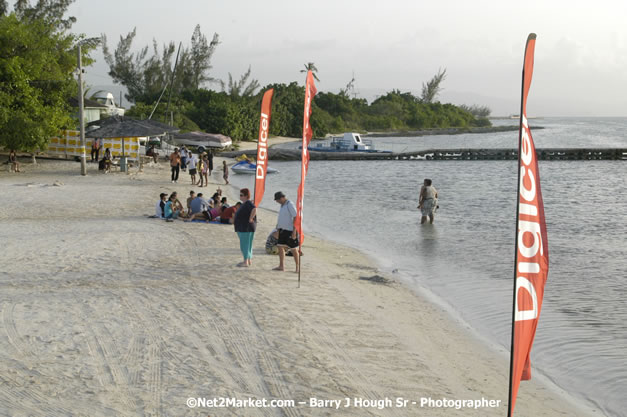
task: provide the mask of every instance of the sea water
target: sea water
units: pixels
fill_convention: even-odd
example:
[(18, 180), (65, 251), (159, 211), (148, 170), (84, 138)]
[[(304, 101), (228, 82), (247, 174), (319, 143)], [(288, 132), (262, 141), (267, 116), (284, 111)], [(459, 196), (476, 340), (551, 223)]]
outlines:
[[(306, 232), (361, 249), (376, 259), (382, 269), (394, 273), (411, 288), (426, 288), (484, 337), (508, 350), (510, 342), (517, 170), (515, 161), (411, 161), (311, 161), (306, 182), (304, 223)], [(626, 287), (627, 255), (627, 161), (540, 161), (539, 168), (546, 215), (550, 265), (541, 315), (531, 356), (533, 367), (566, 391), (593, 404), (609, 416), (627, 416), (627, 291)], [(627, 147), (627, 118), (548, 118), (529, 120), (536, 147)], [(518, 132), (373, 139), (377, 148), (399, 151), (439, 148), (482, 147), (517, 148)], [(294, 202), (300, 177), (300, 162), (269, 162), (281, 172), (268, 176), (263, 207), (278, 210), (272, 199), (273, 192), (281, 189)], [(439, 194), (439, 207), (434, 225), (420, 225), (420, 214), (416, 207), (423, 178), (431, 178)], [(232, 183), (254, 188), (252, 176), (231, 175)], [(517, 123), (506, 120), (494, 124)]]

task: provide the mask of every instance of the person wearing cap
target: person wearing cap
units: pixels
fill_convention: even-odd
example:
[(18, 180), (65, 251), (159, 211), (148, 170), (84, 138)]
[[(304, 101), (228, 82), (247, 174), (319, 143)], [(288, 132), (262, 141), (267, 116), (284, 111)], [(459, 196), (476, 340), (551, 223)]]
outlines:
[(295, 272), (298, 273), (299, 269), (299, 242), (297, 233), (294, 226), (294, 220), (297, 214), (296, 207), (281, 191), (277, 191), (274, 196), (275, 201), (281, 205), (278, 216), (276, 228), (279, 234), (277, 246), (279, 250), (279, 266), (273, 269), (284, 272), (285, 268), (284, 264), (285, 256), (286, 247), (292, 253), (295, 263)]

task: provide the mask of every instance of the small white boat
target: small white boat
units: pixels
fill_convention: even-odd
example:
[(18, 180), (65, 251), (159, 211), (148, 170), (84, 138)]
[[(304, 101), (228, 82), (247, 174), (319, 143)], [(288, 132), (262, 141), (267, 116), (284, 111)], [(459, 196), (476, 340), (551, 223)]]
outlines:
[[(232, 171), (238, 174), (249, 174), (254, 175), (256, 172), (256, 166), (257, 165), (245, 160), (237, 163), (231, 167)], [(278, 173), (279, 171), (273, 168), (269, 167), (267, 169), (267, 173)]]

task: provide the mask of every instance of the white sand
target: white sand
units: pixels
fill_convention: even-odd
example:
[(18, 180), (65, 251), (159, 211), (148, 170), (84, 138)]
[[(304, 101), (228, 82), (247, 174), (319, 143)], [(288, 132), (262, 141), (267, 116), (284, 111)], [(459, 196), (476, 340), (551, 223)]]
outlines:
[[(443, 311), (394, 282), (384, 284), (358, 279), (380, 274), (367, 258), (352, 250), (307, 237), (301, 288), (296, 289), (296, 274), (270, 271), (279, 261), (263, 251), (266, 236), (275, 222), (275, 213), (261, 211), (252, 269), (234, 267), (241, 260), (237, 238), (231, 226), (149, 220), (160, 192), (178, 191), (184, 199), (191, 188), (186, 172), (173, 188), (166, 165), (146, 167), (144, 174), (99, 174), (91, 164), (88, 177), (80, 177), (78, 163), (44, 161), (37, 168), (25, 163), (21, 175), (0, 171), (0, 233), (2, 243), (0, 281), (0, 415), (5, 416), (388, 416), (506, 416), (508, 361), (475, 340)], [(500, 408), (464, 409), (423, 408), (409, 404), (407, 408), (280, 408), (187, 408), (187, 397), (275, 398), (289, 400), (361, 398), (373, 400), (404, 398), (419, 402), (421, 397), (501, 400)], [(597, 416), (574, 406), (535, 380), (521, 385), (516, 416)], [(212, 194), (214, 186), (196, 191)]]

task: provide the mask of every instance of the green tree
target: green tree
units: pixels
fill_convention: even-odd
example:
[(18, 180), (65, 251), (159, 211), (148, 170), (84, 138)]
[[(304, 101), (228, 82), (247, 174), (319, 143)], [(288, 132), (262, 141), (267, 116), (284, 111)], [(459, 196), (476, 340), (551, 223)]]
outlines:
[(445, 80), (446, 76), (446, 69), (443, 70), (439, 69), (437, 74), (430, 80), (425, 84), (423, 83), (422, 87), (422, 91), (421, 100), (426, 103), (430, 103), (434, 102), (437, 96), (442, 90), (441, 83)]
[[(153, 41), (153, 52), (149, 57), (149, 46), (145, 47), (136, 52), (131, 52), (136, 33), (136, 27), (131, 32), (121, 38), (113, 54), (108, 48), (106, 35), (102, 35), (103, 50), (105, 61), (109, 67), (109, 74), (115, 82), (125, 86), (128, 91), (125, 98), (132, 102), (144, 102), (148, 103), (156, 99), (172, 78), (176, 48), (174, 42), (163, 45), (163, 49), (160, 54), (156, 41)], [(198, 24), (194, 30), (191, 40), (191, 48), (186, 47), (181, 49), (172, 87), (174, 92), (191, 89), (195, 90), (205, 83), (215, 80), (209, 76), (211, 58), (219, 42), (219, 35), (215, 33), (210, 44), (201, 32)]]
[[(17, 0), (14, 5), (14, 11), (19, 20), (23, 22), (30, 21), (40, 20), (52, 26), (54, 30), (66, 30), (71, 28), (72, 24), (76, 22), (76, 18), (71, 16), (64, 18), (68, 8), (75, 0), (38, 0), (35, 6), (31, 6), (29, 0)], [(5, 10), (6, 8), (6, 0), (5, 2)]]
[(77, 86), (73, 76), (76, 65), (76, 42), (84, 43), (83, 56), (86, 63), (90, 62), (88, 53), (94, 44), (94, 40), (66, 33), (67, 28), (75, 19), (63, 17), (71, 1), (67, 0), (57, 1), (41, 0), (32, 8), (27, 1), (21, 0), (16, 3), (13, 13), (0, 16), (0, 99), (0, 145), (10, 148), (32, 151), (45, 148), (50, 137), (57, 134), (61, 128), (74, 127), (68, 100), (77, 93)]
[(346, 87), (340, 90), (339, 94), (348, 98), (351, 95), (356, 96), (354, 85), (355, 83), (355, 79), (354, 72), (351, 79), (347, 84)]
[(183, 56), (181, 68), (182, 84), (186, 89), (197, 89), (207, 83), (211, 83), (217, 80), (208, 74), (212, 68), (210, 63), (213, 54), (219, 42), (219, 37), (217, 33), (214, 33), (212, 41), (208, 44), (206, 36), (201, 33), (200, 29), (200, 25), (196, 25), (191, 40), (191, 47)]
[(234, 81), (232, 76), (229, 71), (229, 79), (228, 84), (221, 80), (220, 79), (220, 84), (223, 92), (225, 92), (233, 97), (250, 97), (254, 95), (259, 88), (259, 82), (255, 79), (248, 80), (251, 74), (251, 67), (249, 66), (248, 70), (240, 77), (239, 81)]
[(491, 109), (487, 106), (483, 106), (475, 104), (474, 104), (470, 106), (463, 104), (458, 107), (472, 114), (476, 117), (482, 118), (486, 118), (490, 116), (491, 112)]

